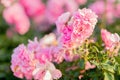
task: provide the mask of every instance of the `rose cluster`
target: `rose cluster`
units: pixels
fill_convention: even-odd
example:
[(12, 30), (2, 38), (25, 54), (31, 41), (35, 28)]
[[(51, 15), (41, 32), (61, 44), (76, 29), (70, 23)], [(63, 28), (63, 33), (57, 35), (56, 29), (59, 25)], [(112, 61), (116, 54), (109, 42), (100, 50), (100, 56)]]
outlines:
[(84, 8), (85, 9), (80, 9), (76, 11), (72, 14), (69, 12), (65, 13), (60, 16), (56, 22), (59, 36), (58, 41), (56, 39), (55, 35), (51, 34), (50, 34), (47, 36), (46, 36), (39, 41), (37, 41), (36, 37), (34, 41), (29, 41), (28, 45), (26, 46), (23, 44), (20, 45), (16, 48), (15, 49), (12, 56), (11, 64), (11, 68), (14, 73), (14, 75), (20, 78), (26, 77), (24, 78), (29, 79), (35, 78), (34, 79), (46, 80), (46, 78), (49, 78), (49, 80), (53, 79), (57, 79), (61, 77), (62, 75), (63, 74), (59, 71), (61, 70), (56, 69), (53, 63), (51, 62), (61, 63), (63, 60), (64, 59), (68, 61), (72, 61), (73, 59), (73, 57), (79, 57), (79, 55), (74, 55), (71, 50), (81, 45), (85, 40), (91, 36), (94, 29), (95, 25), (97, 21), (97, 17), (95, 14), (95, 13), (88, 9)]
[[(40, 40), (42, 41), (38, 41), (36, 37), (34, 40), (35, 41), (30, 41), (30, 39), (28, 45), (26, 46), (23, 44), (20, 45), (16, 48), (15, 49), (12, 56), (11, 65), (12, 63), (11, 67), (12, 71), (13, 71), (15, 76), (19, 78), (24, 78), (24, 77), (29, 80), (35, 79), (40, 80), (46, 80), (59, 79), (62, 75), (61, 71), (55, 68), (54, 64), (52, 62), (52, 56), (50, 52), (51, 51), (49, 46), (54, 46), (53, 43), (56, 39), (55, 40), (55, 35), (51, 33), (52, 34), (48, 34), (50, 35), (44, 37), (44, 38)], [(51, 41), (49, 40), (50, 41), (49, 44), (47, 40), (48, 38), (50, 39), (51, 37)]]
[[(82, 53), (78, 51), (80, 50), (77, 49), (81, 49), (81, 47), (89, 39), (93, 32), (96, 24), (97, 22), (97, 16), (94, 12), (89, 9), (83, 8), (84, 9), (79, 9), (76, 11), (72, 13), (73, 12), (68, 12), (64, 13), (60, 16), (59, 17), (56, 22), (57, 32), (58, 30), (58, 36), (52, 33), (48, 35), (47, 35), (38, 41), (36, 37), (33, 42), (29, 40), (29, 42), (26, 47), (24, 44), (19, 45), (17, 48), (16, 47), (12, 55), (11, 66), (12, 71), (13, 71), (15, 76), (21, 78), (32, 79), (45, 80), (49, 80), (58, 79), (62, 77), (62, 71), (61, 71), (55, 67), (54, 63), (60, 65), (63, 61), (70, 62), (80, 59)], [(104, 29), (102, 29), (101, 32), (102, 39), (105, 45), (106, 49), (112, 53), (117, 53), (115, 54), (116, 56), (120, 47), (120, 38), (118, 34), (117, 33), (113, 34)], [(89, 61), (86, 61), (85, 66), (85, 70), (83, 71), (95, 68), (96, 66), (91, 64)], [(87, 54), (88, 50), (89, 49), (83, 49), (83, 53), (86, 52)], [(83, 76), (84, 75), (80, 75), (79, 78), (82, 78)], [(114, 56), (113, 54), (109, 54), (109, 56)]]

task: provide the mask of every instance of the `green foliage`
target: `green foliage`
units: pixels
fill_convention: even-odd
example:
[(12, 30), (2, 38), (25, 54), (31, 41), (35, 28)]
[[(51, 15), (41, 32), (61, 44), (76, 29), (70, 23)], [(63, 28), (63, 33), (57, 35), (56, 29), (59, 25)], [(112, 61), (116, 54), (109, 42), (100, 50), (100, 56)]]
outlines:
[(114, 75), (115, 74), (105, 71), (104, 74), (104, 80), (115, 80)]

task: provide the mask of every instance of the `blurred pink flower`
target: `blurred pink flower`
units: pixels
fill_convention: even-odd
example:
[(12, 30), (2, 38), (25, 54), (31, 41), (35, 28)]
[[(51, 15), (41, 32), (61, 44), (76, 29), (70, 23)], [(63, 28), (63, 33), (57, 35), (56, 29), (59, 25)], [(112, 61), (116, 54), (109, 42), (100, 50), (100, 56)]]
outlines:
[(107, 2), (106, 2), (103, 0), (98, 1), (100, 0), (97, 1), (93, 3), (89, 6), (90, 8), (91, 9), (98, 15), (101, 20), (103, 17), (104, 16), (106, 20), (106, 22), (110, 24), (114, 22), (116, 12), (115, 14), (115, 5), (114, 4), (115, 0), (107, 0)]
[(102, 39), (104, 42), (106, 49), (111, 51), (116, 47), (118, 42), (120, 42), (120, 38), (118, 34), (117, 33), (113, 34), (104, 29), (101, 30), (101, 35)]
[(77, 3), (81, 5), (83, 5), (88, 1), (86, 0), (76, 0)]
[(45, 11), (46, 11), (46, 7), (44, 3), (43, 4), (42, 0), (30, 0), (32, 1), (28, 0), (19, 0), (19, 2), (24, 8), (27, 14), (31, 19), (32, 17), (32, 19), (36, 26), (36, 28), (35, 26), (36, 30), (41, 31), (46, 31), (50, 28), (50, 24), (45, 14), (46, 14)]
[(36, 26), (35, 27), (36, 31), (43, 32), (49, 31), (51, 28), (51, 26), (48, 20), (45, 15), (44, 13), (43, 17), (41, 14), (41, 16), (37, 16), (33, 18), (33, 21)]
[(109, 3), (113, 3), (117, 0), (105, 0)]
[(120, 3), (116, 5), (116, 9), (114, 14), (115, 14), (117, 18), (120, 18)]
[(20, 34), (22, 35), (26, 33), (27, 32), (28, 32), (30, 25), (30, 23), (28, 17), (27, 17), (25, 12), (24, 12), (23, 8), (20, 4), (16, 3), (11, 6), (5, 9), (3, 13), (3, 16), (7, 23), (8, 23), (15, 26), (15, 30)]
[(27, 15), (31, 17), (35, 23), (36, 24), (38, 25), (44, 21), (46, 21), (45, 16), (45, 8), (46, 10), (45, 5), (42, 1), (43, 0), (30, 0), (32, 1), (28, 0), (19, 0), (20, 3), (24, 8), (27, 14)]
[[(78, 9), (78, 6), (74, 0), (68, 0), (70, 1), (66, 0), (60, 0), (62, 1), (54, 0), (48, 0), (47, 5), (47, 9), (46, 13), (47, 17), (50, 22), (51, 23), (55, 23), (55, 22), (59, 16), (63, 13), (68, 11), (72, 13), (73, 12)], [(71, 6), (72, 6), (72, 7), (71, 8)]]
[(31, 17), (37, 17), (38, 15), (41, 16), (43, 15), (45, 10), (45, 5), (40, 1), (42, 0), (20, 0), (20, 4), (24, 7), (27, 14)]
[(109, 24), (113, 23), (115, 18), (115, 7), (114, 3), (107, 3), (106, 8), (106, 13), (105, 13), (107, 21)]
[(91, 4), (89, 7), (91, 9), (100, 17), (102, 17), (103, 12), (104, 14), (105, 9), (105, 5), (104, 1), (100, 0), (101, 1), (97, 1)]
[(11, 29), (7, 29), (6, 34), (8, 38), (12, 38), (14, 34), (13, 33)]

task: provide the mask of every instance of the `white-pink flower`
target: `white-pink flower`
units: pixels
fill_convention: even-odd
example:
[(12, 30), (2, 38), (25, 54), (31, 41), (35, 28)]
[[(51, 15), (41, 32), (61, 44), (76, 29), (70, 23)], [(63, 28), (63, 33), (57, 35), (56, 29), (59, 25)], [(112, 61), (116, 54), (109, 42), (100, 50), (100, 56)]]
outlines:
[(111, 51), (116, 47), (117, 47), (118, 42), (120, 42), (120, 38), (118, 34), (117, 33), (113, 34), (104, 29), (101, 30), (101, 35), (102, 39), (104, 42), (106, 49)]
[(54, 33), (49, 33), (51, 34), (46, 35), (42, 38), (41, 38), (40, 42), (41, 46), (46, 47), (50, 46), (54, 46), (57, 45), (57, 41), (56, 36)]
[(25, 12), (24, 11), (23, 7), (18, 3), (16, 3), (11, 6), (5, 9), (3, 13), (3, 16), (7, 23), (11, 24), (9, 25), (14, 25), (15, 26), (15, 30), (20, 34), (22, 35), (26, 33), (27, 32), (28, 32), (30, 25), (30, 23), (28, 17), (27, 17)]
[(46, 62), (45, 64), (41, 64), (37, 66), (37, 68), (33, 71), (33, 75), (34, 79), (41, 80), (49, 80), (58, 79), (62, 76), (61, 72), (57, 69), (55, 68), (54, 64), (50, 62)]
[(71, 48), (77, 47), (78, 45), (80, 46), (82, 42), (83, 42), (92, 35), (94, 29), (97, 22), (97, 15), (89, 9), (83, 8), (85, 9), (80, 9), (72, 14), (71, 14), (68, 12), (65, 13), (60, 16), (56, 22), (58, 32), (61, 34), (59, 40), (59, 41), (64, 47)]
[(69, 23), (69, 25), (73, 27), (73, 31), (71, 37), (73, 38), (70, 38), (74, 41), (79, 43), (80, 44), (81, 43), (92, 35), (94, 29), (97, 22), (97, 15), (89, 9), (83, 8), (85, 9), (81, 9), (80, 11), (80, 9), (74, 13)]

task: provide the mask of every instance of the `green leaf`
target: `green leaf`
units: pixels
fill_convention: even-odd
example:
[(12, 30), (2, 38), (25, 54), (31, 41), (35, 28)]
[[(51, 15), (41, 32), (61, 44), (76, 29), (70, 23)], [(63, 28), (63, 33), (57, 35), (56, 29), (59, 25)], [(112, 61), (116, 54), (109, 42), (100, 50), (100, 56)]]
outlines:
[(104, 80), (115, 80), (114, 75), (115, 74), (105, 71), (104, 74)]
[(80, 69), (84, 69), (85, 67), (85, 62), (82, 58), (79, 62)]
[(120, 64), (120, 56), (116, 56), (118, 57), (115, 57), (116, 62), (119, 64)]
[(99, 52), (98, 48), (95, 46), (93, 46), (94, 49), (98, 52)]
[(120, 76), (120, 65), (118, 68), (118, 73)]
[(112, 73), (116, 73), (114, 71), (114, 66), (112, 66), (108, 64), (104, 64), (106, 63), (102, 64), (102, 67), (103, 69), (108, 71)]
[(91, 63), (97, 66), (99, 65), (99, 63), (95, 61), (90, 61)]

